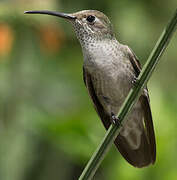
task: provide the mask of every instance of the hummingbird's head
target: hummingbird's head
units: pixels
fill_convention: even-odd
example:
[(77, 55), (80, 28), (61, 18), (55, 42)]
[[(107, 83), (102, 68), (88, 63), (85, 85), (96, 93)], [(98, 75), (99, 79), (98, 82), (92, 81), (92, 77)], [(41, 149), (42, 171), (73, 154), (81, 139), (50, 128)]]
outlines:
[(93, 38), (101, 39), (108, 38), (112, 38), (113, 36), (113, 29), (111, 23), (106, 15), (105, 16), (102, 12), (95, 10), (84, 10), (72, 14), (72, 16), (76, 17), (77, 18), (73, 21), (70, 22), (73, 24), (76, 34), (79, 39), (88, 38), (88, 37)]
[(35, 14), (45, 14), (57, 16), (68, 20), (69, 21), (70, 21), (73, 26), (76, 33), (77, 37), (81, 43), (89, 41), (92, 41), (96, 39), (103, 39), (107, 38), (110, 39), (114, 37), (113, 29), (111, 23), (106, 15), (105, 16), (102, 12), (95, 10), (84, 10), (75, 13), (69, 14), (56, 12), (48, 11), (27, 11), (24, 13)]

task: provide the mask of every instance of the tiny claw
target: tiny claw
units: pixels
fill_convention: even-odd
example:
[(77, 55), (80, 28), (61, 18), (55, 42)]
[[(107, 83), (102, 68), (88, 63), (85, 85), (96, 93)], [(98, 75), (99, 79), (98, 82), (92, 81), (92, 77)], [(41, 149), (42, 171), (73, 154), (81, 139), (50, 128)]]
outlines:
[(132, 81), (131, 81), (134, 87), (135, 86), (138, 84), (138, 78), (135, 76), (134, 76)]
[(111, 118), (112, 116), (111, 120), (112, 124), (120, 126), (122, 126), (122, 125), (119, 118), (114, 115), (114, 113), (111, 113)]

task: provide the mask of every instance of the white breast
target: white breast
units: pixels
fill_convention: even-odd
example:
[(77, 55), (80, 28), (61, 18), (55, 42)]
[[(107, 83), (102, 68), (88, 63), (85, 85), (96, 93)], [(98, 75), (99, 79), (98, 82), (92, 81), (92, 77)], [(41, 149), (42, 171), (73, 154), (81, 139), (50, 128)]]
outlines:
[[(131, 83), (133, 76), (134, 72), (132, 70), (131, 72), (132, 66), (128, 58), (117, 46), (103, 41), (99, 43), (95, 44), (91, 44), (86, 48), (88, 49), (83, 48), (84, 58), (84, 67), (88, 70), (92, 77), (92, 79), (96, 93), (100, 100), (100, 101), (104, 101), (101, 98), (105, 97), (112, 107), (114, 109), (117, 111), (128, 93), (132, 85)], [(107, 104), (105, 104), (105, 109), (107, 106)]]

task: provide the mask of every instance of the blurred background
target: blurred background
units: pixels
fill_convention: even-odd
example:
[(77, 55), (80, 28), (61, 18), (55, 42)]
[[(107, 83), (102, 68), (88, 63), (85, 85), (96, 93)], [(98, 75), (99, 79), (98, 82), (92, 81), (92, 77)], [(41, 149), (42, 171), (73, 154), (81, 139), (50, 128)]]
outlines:
[[(162, 31), (173, 14), (177, 6), (176, 0), (161, 1), (145, 0), (108, 0), (97, 1), (89, 0), (79, 0), (75, 1), (67, 0), (1, 0), (0, 3), (0, 180), (73, 180), (78, 178), (87, 162), (105, 134), (105, 130), (93, 108), (82, 79), (82, 65), (83, 61), (81, 49), (70, 24), (56, 17), (41, 15), (24, 15), (22, 11), (29, 10), (42, 10), (46, 9), (69, 13), (85, 9), (96, 9), (105, 13), (112, 20), (117, 37), (119, 41), (130, 46), (139, 58), (141, 63), (144, 64), (149, 54), (154, 46)], [(129, 165), (120, 155), (113, 145), (94, 178), (97, 180), (114, 180), (118, 179), (125, 180), (133, 179), (140, 180), (159, 179), (164, 180), (168, 179), (173, 180), (177, 179), (177, 158), (176, 154), (177, 144), (177, 84), (176, 80), (177, 74), (177, 34), (175, 34), (169, 46), (163, 55), (159, 64), (148, 84), (151, 101), (151, 105), (157, 141), (157, 160), (155, 165), (142, 169), (137, 169)]]

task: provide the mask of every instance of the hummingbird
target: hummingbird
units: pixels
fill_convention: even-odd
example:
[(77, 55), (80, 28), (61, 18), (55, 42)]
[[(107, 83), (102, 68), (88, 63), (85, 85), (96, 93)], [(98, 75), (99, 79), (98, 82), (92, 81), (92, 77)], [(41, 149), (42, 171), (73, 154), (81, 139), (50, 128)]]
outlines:
[[(120, 121), (116, 116), (118, 113), (120, 108), (131, 88), (133, 88), (136, 83), (136, 79), (141, 71), (141, 65), (133, 51), (126, 45), (119, 43), (115, 36), (112, 24), (106, 15), (99, 11), (95, 10), (84, 10), (74, 13), (69, 14), (52, 11), (43, 10), (41, 11), (27, 11), (24, 13), (33, 14), (47, 14), (63, 18), (69, 21), (72, 25), (82, 48), (83, 58), (83, 76), (84, 82), (95, 109), (101, 120), (105, 128), (108, 129), (111, 124)], [(141, 168), (155, 163), (156, 157), (156, 147), (155, 136), (150, 105), (147, 86), (142, 91), (139, 98), (128, 115), (126, 121), (122, 124), (122, 128), (119, 135), (115, 139), (114, 143), (121, 154), (129, 163), (135, 167)]]

